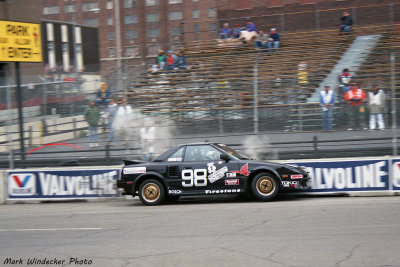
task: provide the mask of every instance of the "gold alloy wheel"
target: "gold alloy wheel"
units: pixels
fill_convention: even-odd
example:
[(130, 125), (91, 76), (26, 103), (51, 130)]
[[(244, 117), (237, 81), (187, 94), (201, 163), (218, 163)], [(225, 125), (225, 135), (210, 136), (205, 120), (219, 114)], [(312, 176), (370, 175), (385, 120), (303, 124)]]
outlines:
[(257, 191), (262, 195), (267, 196), (273, 193), (275, 189), (275, 182), (273, 178), (268, 176), (262, 176), (257, 180), (256, 187)]
[(158, 185), (154, 183), (149, 183), (144, 186), (142, 190), (142, 195), (145, 200), (149, 202), (153, 202), (157, 200), (160, 196), (160, 189)]

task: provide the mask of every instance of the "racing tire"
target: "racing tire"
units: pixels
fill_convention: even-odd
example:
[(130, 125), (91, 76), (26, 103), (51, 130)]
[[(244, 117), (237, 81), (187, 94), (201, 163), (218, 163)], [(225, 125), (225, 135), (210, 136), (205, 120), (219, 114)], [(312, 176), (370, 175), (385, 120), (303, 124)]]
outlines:
[(258, 173), (254, 178), (251, 183), (251, 189), (253, 196), (259, 200), (264, 201), (269, 201), (275, 198), (279, 191), (279, 185), (278, 181), (275, 176), (269, 173)]
[(154, 179), (150, 179), (142, 182), (139, 187), (138, 193), (139, 197), (143, 204), (150, 206), (158, 205), (164, 200), (165, 196), (165, 189), (162, 183)]

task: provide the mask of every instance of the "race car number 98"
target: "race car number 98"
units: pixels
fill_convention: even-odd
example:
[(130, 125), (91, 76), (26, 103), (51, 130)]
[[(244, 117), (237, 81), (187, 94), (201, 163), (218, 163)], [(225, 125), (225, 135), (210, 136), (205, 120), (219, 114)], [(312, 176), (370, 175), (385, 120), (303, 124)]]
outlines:
[(196, 170), (189, 169), (185, 169), (187, 170), (182, 170), (182, 186), (184, 187), (203, 186), (207, 186), (207, 170), (205, 169), (194, 169)]

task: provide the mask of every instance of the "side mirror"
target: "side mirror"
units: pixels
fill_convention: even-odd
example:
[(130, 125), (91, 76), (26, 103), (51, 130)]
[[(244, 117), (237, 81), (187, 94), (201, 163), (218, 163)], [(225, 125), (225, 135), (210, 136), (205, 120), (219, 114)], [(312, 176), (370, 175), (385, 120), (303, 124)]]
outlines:
[(224, 162), (228, 162), (232, 159), (226, 154), (222, 153), (221, 155), (220, 153), (220, 159), (226, 161)]

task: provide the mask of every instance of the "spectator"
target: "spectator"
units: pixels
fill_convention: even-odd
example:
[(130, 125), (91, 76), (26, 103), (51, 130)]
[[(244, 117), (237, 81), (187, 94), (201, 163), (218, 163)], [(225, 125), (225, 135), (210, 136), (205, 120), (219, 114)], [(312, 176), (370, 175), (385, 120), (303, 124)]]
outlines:
[(246, 31), (251, 32), (257, 32), (256, 26), (255, 25), (249, 18), (246, 23)]
[(101, 85), (99, 90), (97, 91), (96, 96), (96, 102), (94, 102), (98, 105), (107, 105), (109, 101), (110, 96), (110, 92), (105, 82), (101, 82)]
[(325, 85), (325, 90), (321, 91), (320, 94), (320, 104), (322, 108), (322, 130), (332, 130), (333, 112), (333, 105), (335, 100), (335, 96), (334, 91), (330, 89), (330, 85)]
[(273, 47), (275, 52), (277, 52), (279, 47), (280, 40), (280, 36), (277, 32), (275, 28), (272, 28), (269, 35), (270, 41), (269, 39), (268, 45), (269, 51), (272, 51), (272, 47)]
[(98, 108), (96, 106), (94, 101), (91, 101), (89, 107), (85, 110), (84, 114), (84, 118), (88, 124), (89, 126), (89, 137), (90, 147), (96, 146), (100, 145), (98, 143), (97, 129), (100, 118), (100, 112)]
[(180, 51), (178, 54), (177, 61), (176, 65), (178, 69), (187, 69), (188, 67), (186, 61), (186, 56), (185, 56), (183, 51)]
[(350, 88), (350, 90), (345, 93), (344, 98), (345, 100), (348, 104), (348, 111), (350, 128), (347, 130), (352, 130), (357, 128), (366, 129), (365, 126), (365, 111), (364, 104), (366, 97), (365, 91), (358, 87), (356, 83), (352, 82)]
[(118, 106), (112, 98), (109, 102), (109, 104), (107, 110), (108, 115), (109, 131), (109, 136), (108, 140), (110, 145), (112, 145), (113, 142), (115, 142), (115, 136), (114, 132), (115, 124), (115, 118), (118, 110)]
[(122, 98), (119, 102), (115, 120), (116, 124), (114, 128), (117, 130), (121, 138), (124, 142), (128, 149), (130, 146), (131, 135), (133, 134), (133, 130), (131, 129), (133, 121), (132, 118), (133, 114), (133, 110), (131, 106), (126, 104), (126, 100)]
[(231, 37), (232, 31), (229, 27), (229, 23), (224, 23), (223, 28), (220, 33), (220, 39), (227, 39)]
[(266, 49), (268, 40), (268, 36), (261, 30), (259, 30), (258, 33), (258, 35), (256, 39), (255, 44), (256, 49), (261, 49), (259, 48)]
[(236, 24), (234, 30), (233, 28), (233, 33), (232, 37), (235, 39), (239, 38), (240, 37), (240, 33), (242, 29), (241, 28), (239, 24)]
[(240, 41), (241, 39), (243, 43), (246, 43), (251, 40), (256, 38), (257, 36), (257, 30), (255, 25), (251, 20), (247, 20), (247, 22), (246, 26), (243, 26), (241, 31), (240, 34)]
[(347, 68), (344, 68), (342, 74), (340, 74), (338, 78), (339, 80), (340, 87), (342, 91), (343, 94), (345, 94), (349, 89), (350, 84), (352, 79), (352, 77)]
[(342, 16), (340, 20), (341, 20), (340, 34), (342, 34), (344, 31), (347, 35), (351, 30), (351, 27), (353, 23), (353, 21), (349, 13), (350, 12), (345, 11)]
[(174, 56), (173, 51), (168, 51), (168, 53), (166, 59), (166, 68), (167, 70), (171, 70), (175, 68), (176, 66), (177, 59), (175, 55)]
[(372, 91), (368, 93), (368, 102), (370, 114), (370, 118), (369, 123), (370, 130), (372, 130), (376, 129), (376, 122), (378, 123), (378, 127), (380, 130), (384, 130), (385, 128), (383, 113), (385, 106), (385, 94), (383, 90), (379, 89), (379, 86), (375, 85), (374, 84)]
[(156, 58), (156, 63), (158, 67), (158, 70), (161, 70), (165, 68), (166, 61), (167, 57), (165, 54), (164, 50), (160, 50), (157, 57)]

